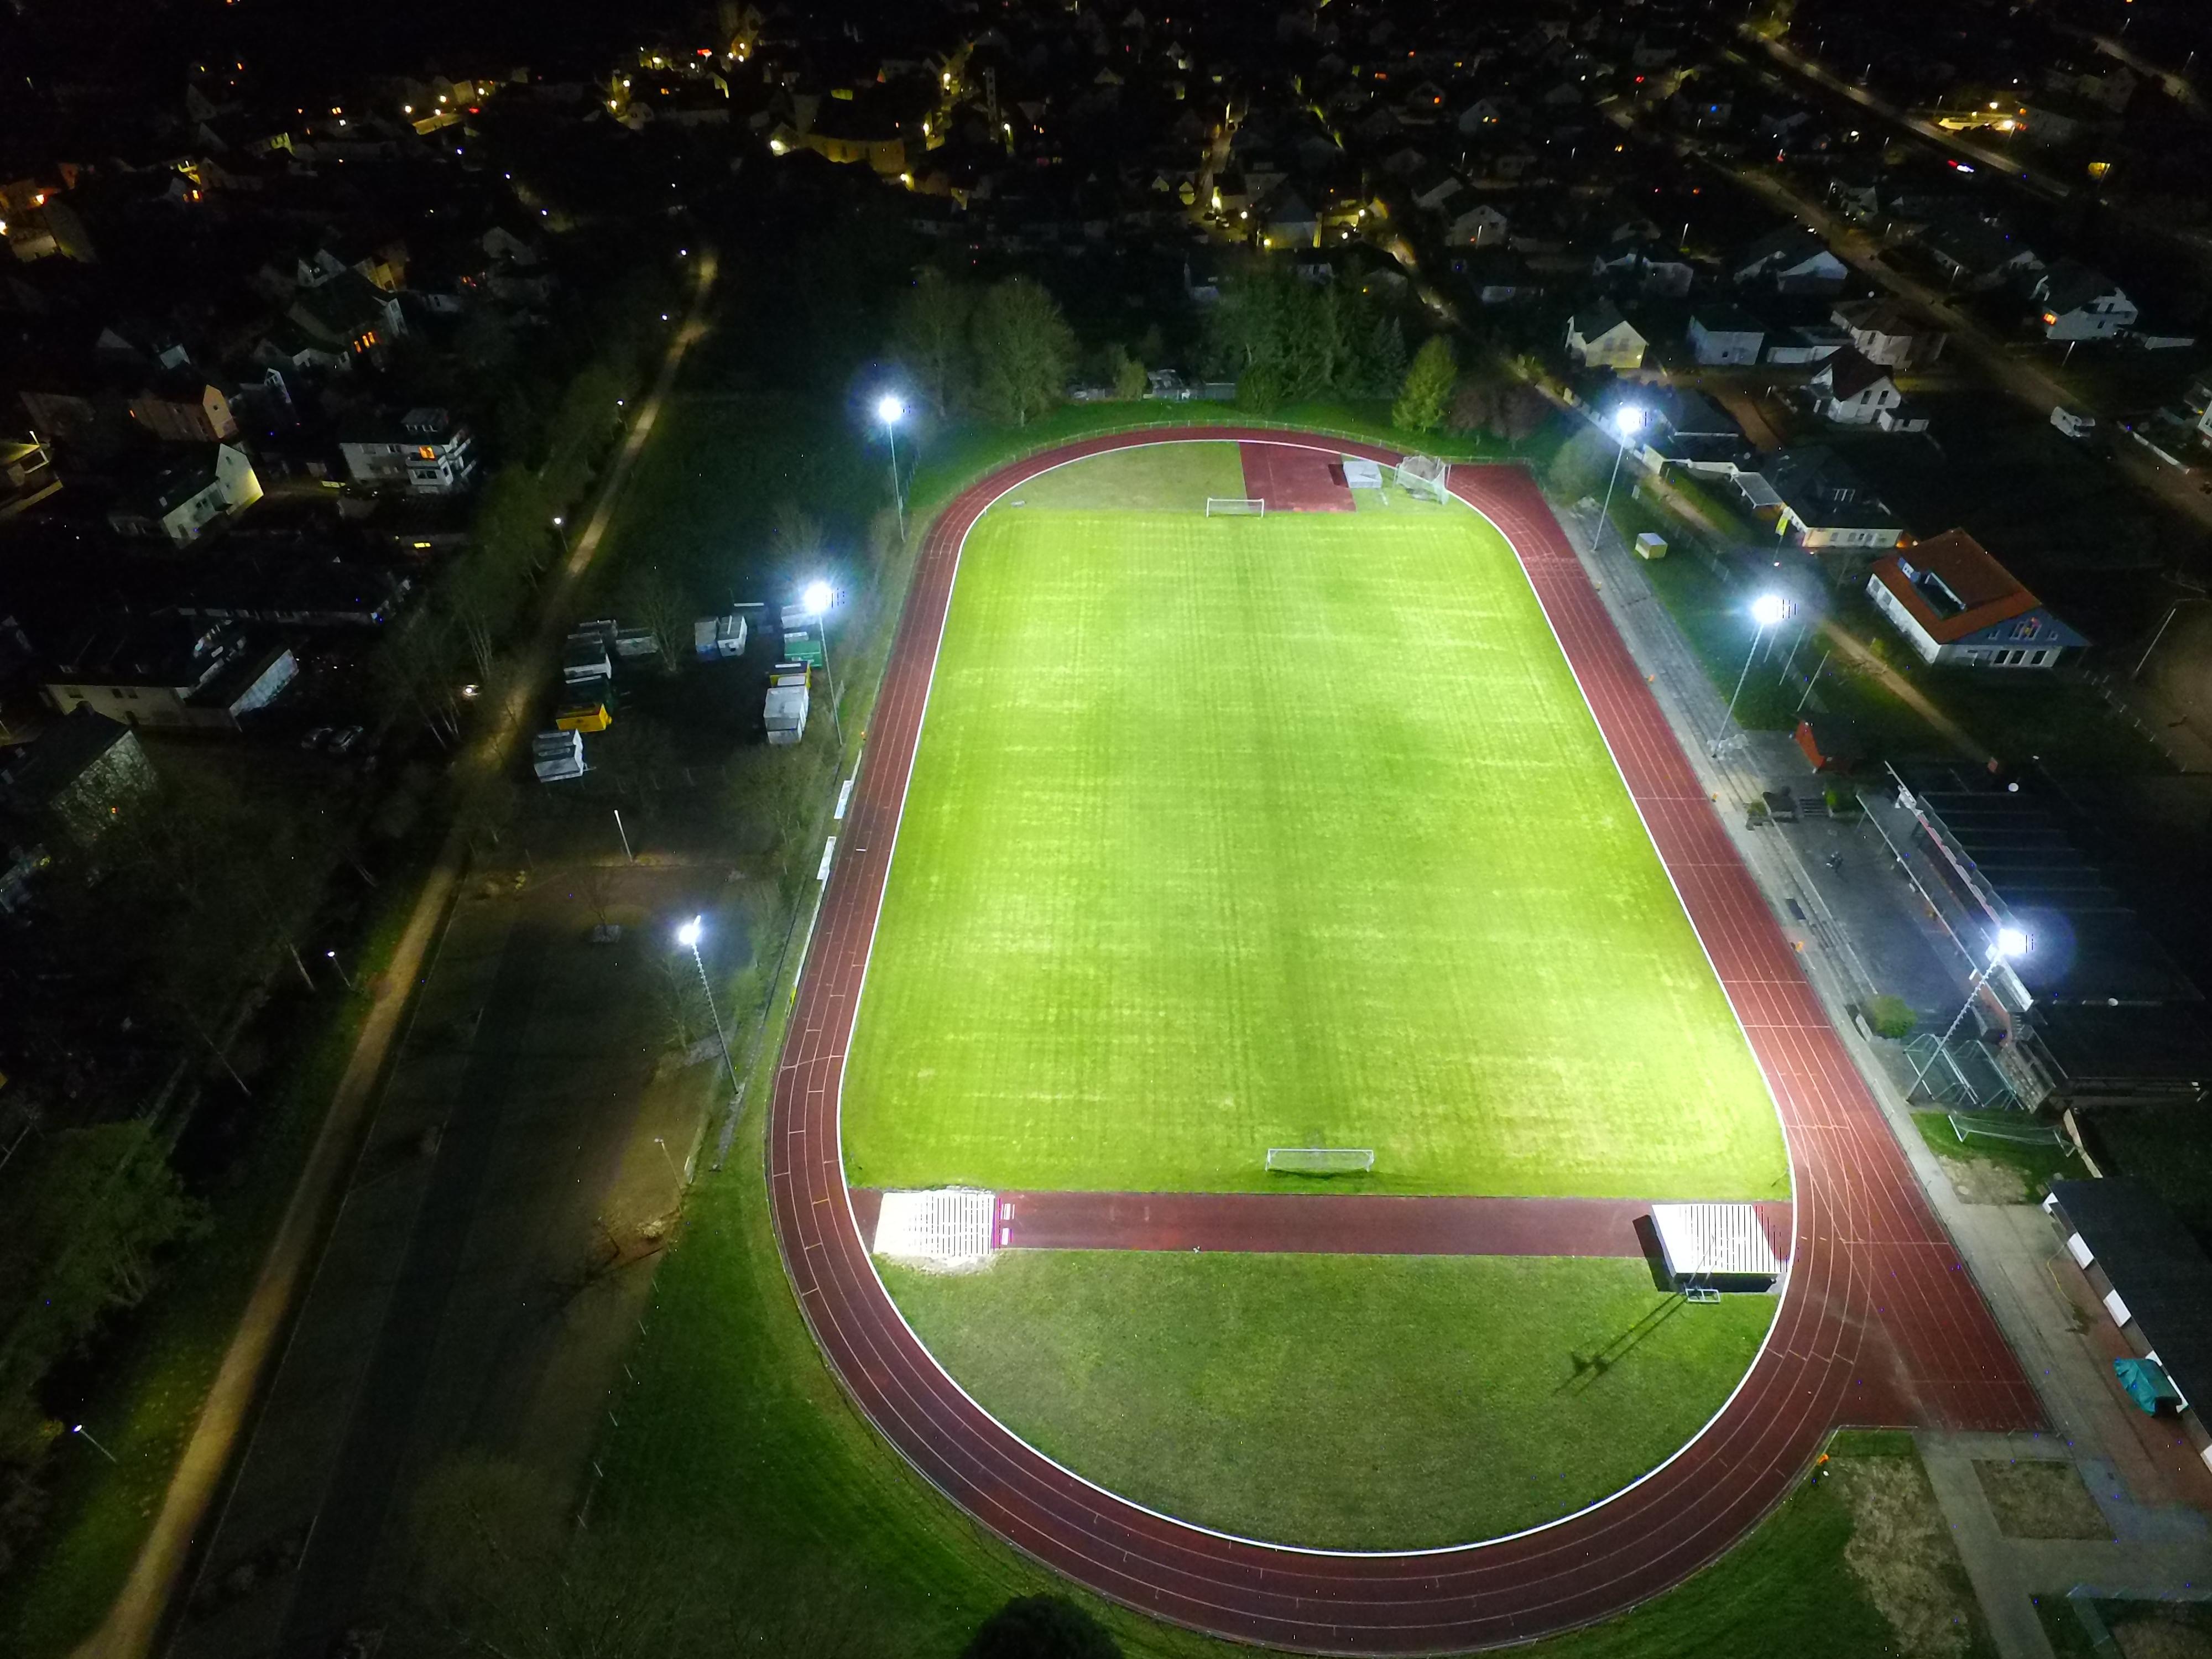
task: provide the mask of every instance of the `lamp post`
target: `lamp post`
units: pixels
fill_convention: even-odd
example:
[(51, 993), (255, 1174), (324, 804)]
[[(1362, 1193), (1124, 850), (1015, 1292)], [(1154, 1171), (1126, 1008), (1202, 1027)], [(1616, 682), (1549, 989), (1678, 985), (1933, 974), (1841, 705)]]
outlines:
[(551, 516), (550, 524), (555, 532), (562, 553), (565, 556), (568, 548), (568, 539), (565, 532), (565, 518), (558, 514)]
[(896, 449), (896, 427), (907, 412), (902, 400), (895, 394), (884, 393), (877, 402), (876, 413), (884, 426), (890, 447), (891, 473), (900, 536), (902, 544), (905, 538), (903, 501)]
[(836, 689), (830, 653), (827, 634), (827, 615), (835, 599), (835, 592), (827, 581), (817, 580), (808, 584), (802, 594), (802, 607), (808, 616), (817, 623), (822, 645), (825, 680), (830, 695), (831, 715), (840, 757), (843, 747), (841, 722), (838, 712)]
[(699, 947), (702, 932), (702, 918), (696, 915), (679, 927), (677, 936), (678, 942), (690, 950), (708, 1004), (734, 1097), (740, 1087), (726, 1040), (726, 1035), (719, 1015)]
[(330, 949), (325, 951), (326, 957), (350, 994), (356, 988), (339, 960), (335, 949)]
[(1646, 411), (1639, 405), (1627, 404), (1615, 411), (1610, 422), (1618, 440), (1615, 459), (1609, 480), (1593, 544), (1601, 544), (1609, 520), (1610, 502), (1628, 441), (1642, 429), (1646, 419)]
[(118, 1460), (86, 1429), (82, 1423), (72, 1425), (71, 1433), (82, 1437), (112, 1464), (119, 1467)]
[(2033, 946), (2029, 934), (2015, 926), (2000, 927), (1984, 963), (1972, 978), (1965, 1001), (1929, 1056), (1917, 1069), (1905, 1093), (1908, 1101), (1917, 1090), (1937, 1059), (1946, 1053), (1949, 1042), (1966, 1017), (1987, 980), (2000, 962), (2026, 956)]
[(1732, 723), (1734, 711), (1752, 663), (1767, 629), (1783, 622), (1790, 613), (1790, 603), (1779, 595), (1769, 593), (1758, 596), (1749, 607), (1755, 626), (1753, 639), (1727, 707), (1722, 732), (1715, 737), (1708, 753), (1717, 758), (1729, 726)]

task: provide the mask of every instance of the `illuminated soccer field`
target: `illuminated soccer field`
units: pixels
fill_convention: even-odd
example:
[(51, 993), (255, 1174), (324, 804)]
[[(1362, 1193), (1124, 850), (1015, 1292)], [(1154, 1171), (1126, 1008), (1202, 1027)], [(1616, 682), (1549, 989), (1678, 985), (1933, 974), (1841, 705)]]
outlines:
[(1466, 509), (1204, 517), (1221, 444), (1161, 450), (1152, 494), (1115, 480), (1085, 489), (1073, 468), (986, 514), (966, 542), (865, 988), (842, 1104), (848, 1179), (862, 1186), (1224, 1190), (1266, 1188), (1268, 1146), (1372, 1146), (1376, 1165), (1352, 1190), (1721, 1199), (1786, 1196), (1784, 1147), (1761, 1078), (1510, 547)]

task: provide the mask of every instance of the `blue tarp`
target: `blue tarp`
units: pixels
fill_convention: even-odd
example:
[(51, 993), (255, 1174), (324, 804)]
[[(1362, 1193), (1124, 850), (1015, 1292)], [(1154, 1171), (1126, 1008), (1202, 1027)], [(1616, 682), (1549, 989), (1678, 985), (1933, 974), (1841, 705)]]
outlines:
[(2155, 1415), (2161, 1401), (2172, 1401), (2178, 1408), (2183, 1402), (2183, 1397), (2155, 1360), (2126, 1358), (2112, 1362), (2117, 1376), (2131, 1398), (2145, 1413)]

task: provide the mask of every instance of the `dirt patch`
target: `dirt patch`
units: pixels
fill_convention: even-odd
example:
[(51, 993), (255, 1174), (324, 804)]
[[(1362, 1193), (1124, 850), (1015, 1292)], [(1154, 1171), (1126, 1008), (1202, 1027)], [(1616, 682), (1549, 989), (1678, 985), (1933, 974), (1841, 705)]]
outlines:
[(2186, 1604), (2168, 1607), (2147, 1607), (2115, 1619), (2107, 1608), (2108, 1628), (2124, 1659), (2212, 1659), (2212, 1623), (2203, 1604)]
[(1845, 1563), (1891, 1625), (1900, 1653), (1918, 1659), (1953, 1659), (1967, 1652), (1974, 1641), (1976, 1613), (1972, 1595), (1926, 1477), (1917, 1458), (1835, 1459), (1829, 1466), (1832, 1479), (1852, 1515), (1855, 1527), (1844, 1553)]
[(2112, 1530), (2071, 1463), (2040, 1460), (2016, 1462), (1977, 1461), (1973, 1467), (2002, 1533), (2017, 1538), (2111, 1540)]
[(2019, 1170), (1989, 1159), (1945, 1158), (1942, 1165), (1961, 1201), (1970, 1204), (2014, 1205), (2031, 1201), (2037, 1196)]

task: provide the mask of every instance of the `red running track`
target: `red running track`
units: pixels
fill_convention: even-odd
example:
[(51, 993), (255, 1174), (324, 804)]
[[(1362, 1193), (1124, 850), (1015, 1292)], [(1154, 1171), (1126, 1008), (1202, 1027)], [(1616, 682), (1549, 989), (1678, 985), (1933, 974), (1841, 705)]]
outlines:
[[(1647, 1254), (1637, 1223), (1649, 1216), (1652, 1200), (1629, 1199), (1243, 1192), (1139, 1192), (1001, 1190), (997, 1194), (996, 1244), (1005, 1249), (1637, 1258)], [(1760, 1222), (1778, 1255), (1787, 1258), (1791, 1236), (1791, 1206), (1786, 1200), (1757, 1204)], [(872, 1240), (882, 1194), (857, 1188), (850, 1194), (862, 1240)]]
[(1453, 490), (1496, 523), (1513, 544), (1767, 1077), (1789, 1133), (1796, 1201), (1793, 1261), (1770, 1338), (1741, 1387), (1706, 1428), (1668, 1464), (1606, 1502), (1539, 1530), (1443, 1552), (1386, 1554), (1305, 1553), (1221, 1536), (1136, 1508), (1063, 1470), (1012, 1436), (951, 1383), (906, 1326), (873, 1272), (845, 1185), (838, 1139), (841, 1075), (963, 539), (976, 517), (1002, 491), (1066, 459), (1146, 442), (1231, 440), (1398, 459), (1380, 448), (1206, 427), (1096, 438), (1010, 465), (965, 492), (939, 517), (925, 542), (805, 969), (771, 1105), (768, 1168), (777, 1237), (795, 1292), (820, 1346), (854, 1402), (926, 1480), (1006, 1540), (1091, 1589), (1149, 1614), (1234, 1638), (1307, 1651), (1371, 1654), (1452, 1651), (1518, 1642), (1614, 1614), (1667, 1589), (1724, 1552), (1790, 1490), (1830, 1427), (1846, 1422), (2020, 1430), (2040, 1426), (2040, 1409), (1681, 752), (1645, 684), (1532, 481), (1515, 467), (1455, 467)]

